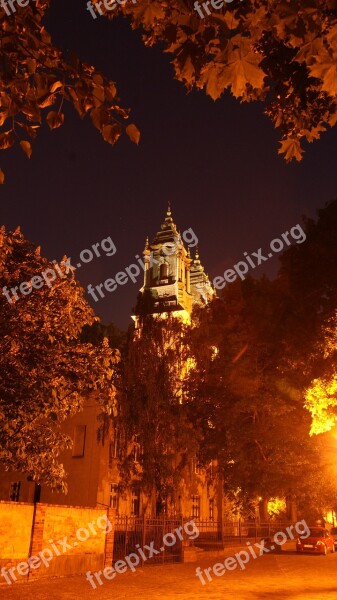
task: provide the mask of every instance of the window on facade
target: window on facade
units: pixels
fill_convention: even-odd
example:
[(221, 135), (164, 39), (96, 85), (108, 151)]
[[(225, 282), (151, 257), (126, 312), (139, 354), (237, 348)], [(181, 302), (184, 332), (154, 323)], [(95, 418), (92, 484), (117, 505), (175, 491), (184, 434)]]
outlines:
[(131, 489), (131, 512), (132, 516), (137, 516), (137, 518), (140, 514), (140, 486), (138, 485), (133, 485)]
[(196, 458), (192, 459), (192, 474), (196, 474), (199, 475), (200, 473), (200, 468), (199, 459), (198, 457), (194, 457)]
[(17, 482), (12, 482), (10, 485), (9, 500), (14, 502), (18, 502), (19, 501), (20, 493), (21, 482), (19, 481)]
[(116, 510), (117, 514), (118, 513), (119, 507), (119, 485), (116, 483), (111, 483), (110, 486), (110, 507)]
[(212, 520), (214, 519), (214, 498), (210, 498), (209, 501), (209, 519)]
[(76, 458), (85, 456), (84, 455), (85, 446), (86, 430), (86, 425), (77, 425), (79, 426), (75, 426), (74, 431), (73, 442), (72, 457), (76, 457)]
[(198, 495), (193, 495), (191, 498), (191, 517), (194, 518), (200, 518), (200, 496)]
[(164, 280), (168, 279), (168, 264), (166, 263), (162, 263), (160, 266), (160, 280)]
[(139, 462), (141, 454), (141, 446), (139, 440), (139, 436), (137, 435), (135, 436), (134, 437), (132, 453), (132, 457), (134, 462), (137, 463)]

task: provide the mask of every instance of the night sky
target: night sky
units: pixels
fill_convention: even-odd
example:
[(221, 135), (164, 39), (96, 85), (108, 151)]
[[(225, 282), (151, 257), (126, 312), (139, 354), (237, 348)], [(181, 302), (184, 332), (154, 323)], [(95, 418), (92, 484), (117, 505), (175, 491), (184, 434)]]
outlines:
[[(157, 48), (145, 48), (139, 32), (133, 32), (124, 18), (109, 23), (105, 18), (92, 19), (83, 0), (56, 0), (47, 25), (57, 46), (75, 52), (83, 60), (93, 64), (117, 83), (122, 105), (132, 107), (132, 121), (140, 128), (142, 136), (138, 148), (124, 135), (114, 147), (105, 143), (88, 118), (81, 121), (72, 107), (67, 108), (64, 126), (50, 133), (46, 126), (33, 145), (33, 155), (29, 162), (19, 147), (2, 153), (1, 165), (6, 175), (6, 183), (1, 188), (1, 222), (10, 230), (20, 224), (25, 237), (42, 246), (42, 253), (50, 259), (60, 259), (66, 253), (76, 264), (80, 251), (111, 235), (118, 251), (113, 257), (97, 258), (77, 271), (77, 277), (83, 286), (99, 284), (134, 262), (135, 255), (142, 252), (146, 235), (153, 237), (164, 218), (168, 201), (171, 201), (174, 220), (181, 231), (191, 227), (198, 237), (201, 260), (212, 279), (242, 258), (243, 251), (254, 252), (300, 221), (302, 214), (314, 215), (317, 208), (337, 197), (336, 159), (337, 155), (337, 130), (328, 131), (319, 142), (309, 145), (302, 163), (287, 165), (278, 154), (278, 134), (262, 111), (262, 104), (241, 104), (227, 95), (215, 103), (202, 92), (187, 93), (182, 84), (174, 80), (169, 58)], [(97, 303), (90, 302), (104, 322), (112, 322), (125, 329), (142, 280), (141, 275), (137, 284), (128, 283)], [(268, 264), (268, 273), (274, 274), (279, 262), (275, 256)]]

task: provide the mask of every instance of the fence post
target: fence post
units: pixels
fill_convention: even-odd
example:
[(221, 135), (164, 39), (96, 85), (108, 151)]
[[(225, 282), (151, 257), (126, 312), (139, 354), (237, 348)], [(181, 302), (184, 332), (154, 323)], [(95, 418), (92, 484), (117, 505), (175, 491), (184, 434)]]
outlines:
[(104, 567), (111, 566), (113, 561), (114, 540), (115, 528), (115, 513), (116, 513), (115, 509), (109, 508), (107, 510), (107, 527), (109, 522), (111, 526), (111, 531), (106, 532), (105, 544), (104, 559)]
[(126, 516), (125, 519), (125, 531), (124, 548), (124, 556), (128, 555), (127, 554), (127, 550), (128, 536), (128, 516)]
[[(143, 516), (142, 531), (142, 548), (143, 550), (146, 542), (146, 519), (145, 512)], [(142, 566), (144, 566), (144, 560), (142, 556)]]
[(181, 552), (181, 556), (180, 558), (181, 562), (183, 562), (184, 550), (185, 533), (184, 526), (184, 519), (182, 514), (181, 516), (181, 533), (183, 538), (180, 543)]
[(162, 532), (163, 530), (162, 540), (162, 544), (163, 550), (162, 554), (163, 558), (163, 564), (165, 561), (165, 545), (163, 539), (165, 535), (165, 510), (163, 513), (163, 527)]

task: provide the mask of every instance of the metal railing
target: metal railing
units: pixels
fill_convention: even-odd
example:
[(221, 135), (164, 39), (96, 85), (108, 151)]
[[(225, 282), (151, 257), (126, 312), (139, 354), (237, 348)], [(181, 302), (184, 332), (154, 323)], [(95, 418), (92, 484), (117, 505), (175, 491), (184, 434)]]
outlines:
[[(183, 519), (138, 517), (117, 516), (115, 520), (114, 546), (113, 553), (113, 562), (123, 559), (131, 553), (137, 554), (141, 559), (141, 564), (161, 564), (169, 562), (180, 562), (182, 554), (182, 540), (175, 533), (175, 530), (183, 527), (184, 522)], [(164, 543), (165, 534), (175, 534), (176, 541), (172, 546)], [(150, 553), (145, 547), (152, 546), (157, 551), (153, 556), (149, 557)], [(171, 543), (172, 537), (169, 538)]]
[(210, 520), (202, 520), (194, 519), (195, 525), (198, 527), (199, 535), (194, 544), (204, 549), (208, 549), (235, 546), (239, 546), (248, 542), (256, 542), (262, 539), (270, 538), (277, 533), (281, 531), (285, 531), (287, 527), (291, 524), (290, 522), (272, 521), (262, 523), (258, 521), (246, 521), (241, 519), (234, 521), (226, 521), (222, 522)]
[[(180, 562), (182, 558), (183, 545), (195, 546), (204, 550), (212, 550), (245, 545), (248, 542), (253, 543), (265, 539), (272, 538), (277, 532), (285, 531), (291, 522), (270, 521), (265, 523), (241, 520), (220, 522), (209, 519), (203, 520), (162, 517), (157, 518), (126, 516), (116, 516), (115, 523), (113, 561), (122, 560), (131, 553), (137, 554), (140, 558), (140, 565), (149, 564), (161, 564), (171, 562)], [(185, 523), (193, 520), (200, 533), (194, 541), (187, 536), (183, 529)], [(167, 533), (175, 534), (176, 542), (172, 545), (165, 545), (164, 538)], [(152, 546), (157, 552), (151, 556), (146, 546)], [(183, 540), (175, 533), (179, 527), (182, 534)]]

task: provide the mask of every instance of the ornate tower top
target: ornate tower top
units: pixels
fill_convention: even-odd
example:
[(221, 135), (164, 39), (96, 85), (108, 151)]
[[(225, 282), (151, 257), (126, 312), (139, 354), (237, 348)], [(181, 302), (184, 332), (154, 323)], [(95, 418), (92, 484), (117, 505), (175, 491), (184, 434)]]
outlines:
[(150, 253), (149, 240), (147, 235), (145, 242), (145, 244), (143, 252), (143, 256), (150, 256)]
[(205, 304), (209, 301), (215, 296), (215, 292), (211, 285), (208, 277), (204, 270), (204, 268), (200, 262), (198, 245), (196, 249), (195, 257), (191, 265), (190, 272), (191, 290), (193, 297), (193, 303)]
[(135, 319), (137, 323), (137, 316), (143, 312), (147, 314), (164, 314), (171, 311), (189, 323), (193, 302), (206, 302), (215, 294), (200, 262), (198, 250), (193, 262), (190, 255), (190, 247), (186, 248), (184, 243), (185, 237), (183, 232), (183, 240), (172, 218), (171, 206), (169, 202), (165, 219), (150, 245), (146, 239), (144, 253), (144, 284), (139, 293), (138, 301), (135, 312)]
[(151, 244), (151, 246), (164, 244), (170, 242), (177, 243), (177, 238), (180, 237), (177, 229), (172, 217), (171, 209), (169, 204), (165, 219), (163, 223), (161, 224), (160, 229), (155, 236)]

